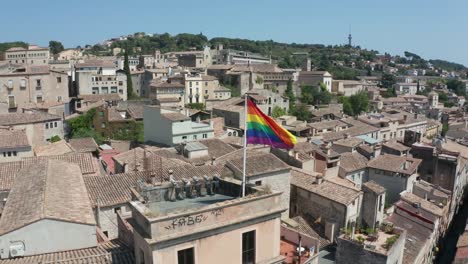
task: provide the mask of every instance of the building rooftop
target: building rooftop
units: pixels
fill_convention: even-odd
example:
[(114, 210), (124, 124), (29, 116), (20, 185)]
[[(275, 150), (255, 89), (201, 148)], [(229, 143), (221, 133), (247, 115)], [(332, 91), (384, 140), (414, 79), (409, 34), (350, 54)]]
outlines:
[(69, 143), (76, 152), (94, 152), (98, 150), (98, 146), (94, 139), (91, 137), (87, 137), (89, 138), (76, 138), (70, 139)]
[(377, 194), (381, 194), (385, 192), (386, 190), (385, 188), (374, 181), (370, 180), (372, 181), (370, 181), (363, 183), (363, 186), (373, 192)]
[(61, 161), (48, 161), (40, 161), (23, 168), (18, 172), (4, 208), (0, 220), (0, 234), (5, 234), (26, 226), (42, 219), (50, 219), (62, 221), (92, 225), (96, 224), (80, 169), (78, 165), (73, 164)]
[[(246, 173), (246, 177), (250, 177), (264, 174), (284, 170), (288, 170), (291, 168), (288, 165), (271, 153), (267, 153), (259, 151), (252, 150), (248, 150), (247, 152)], [(242, 173), (243, 168), (243, 164), (242, 149), (233, 152), (231, 157), (226, 157), (226, 165), (231, 169), (238, 173)]]
[(394, 141), (389, 141), (391, 142), (387, 142), (382, 145), (384, 147), (395, 150), (400, 152), (404, 152), (410, 150), (411, 148), (404, 145), (398, 142)]
[(44, 264), (72, 264), (70, 263), (79, 264), (124, 264), (134, 264), (135, 260), (133, 250), (128, 247), (118, 240), (112, 240), (100, 244), (96, 247), (83, 249), (51, 253), (25, 257), (20, 258), (0, 260), (0, 264), (35, 264), (39, 263)]
[(445, 205), (442, 204), (438, 205), (416, 195), (412, 193), (407, 192), (403, 192), (400, 196), (400, 199), (412, 205), (417, 204), (421, 207), (420, 208), (428, 213), (438, 217), (442, 217), (444, 214), (444, 209), (443, 209)]
[(316, 194), (330, 200), (340, 203), (344, 205), (348, 205), (356, 200), (356, 199), (361, 193), (359, 190), (342, 185), (335, 182), (324, 179), (322, 183), (318, 184), (316, 182), (316, 176), (308, 173), (302, 170), (296, 168), (292, 168), (291, 173), (291, 184), (297, 187), (308, 191)]
[(99, 167), (96, 159), (92, 155), (91, 153), (70, 153), (72, 154), (59, 155), (43, 157), (30, 157), (22, 159), (23, 167), (28, 165), (33, 164), (38, 161), (46, 160), (50, 159), (51, 160), (63, 161), (78, 165), (81, 169), (81, 173), (85, 176), (95, 176), (100, 175)]
[(338, 140), (333, 142), (334, 145), (338, 145), (348, 147), (356, 147), (364, 142), (363, 141), (363, 140), (359, 138), (355, 137), (349, 137), (351, 138), (346, 138)]
[(0, 115), (0, 126), (11, 126), (15, 125), (28, 124), (39, 123), (49, 121), (56, 121), (61, 120), (61, 117), (43, 112), (39, 111), (33, 111), (35, 112), (19, 113), (14, 113), (4, 114)]
[(88, 68), (95, 67), (112, 68), (116, 68), (117, 65), (112, 61), (109, 60), (93, 59), (92, 60), (88, 60), (83, 63), (79, 63), (75, 65), (75, 68)]
[(311, 127), (318, 130), (335, 128), (336, 127), (346, 127), (349, 125), (339, 120), (330, 120), (328, 121), (323, 121), (311, 123), (307, 124)]
[(167, 119), (173, 122), (181, 121), (185, 121), (190, 120), (190, 118), (178, 112), (175, 112), (171, 113), (163, 113), (162, 116)]
[(161, 201), (148, 203), (147, 205), (150, 210), (158, 214), (167, 214), (178, 211), (184, 211), (188, 209), (193, 210), (206, 206), (213, 204), (230, 200), (235, 199), (235, 197), (222, 194), (216, 194), (198, 197), (189, 199), (185, 199), (176, 201)]
[(75, 152), (74, 151), (74, 150), (69, 143), (64, 140), (61, 140), (56, 142), (48, 144), (49, 145), (38, 146), (34, 148), (34, 152), (36, 156), (48, 156), (63, 155), (71, 153)]
[(22, 165), (22, 161), (13, 161), (15, 162), (10, 162), (0, 163), (0, 191), (7, 191), (11, 190), (15, 177), (17, 172), (21, 170)]
[(394, 172), (401, 173), (405, 175), (410, 175), (416, 172), (418, 167), (422, 160), (409, 157), (404, 157), (388, 154), (384, 154), (386, 155), (381, 155), (372, 160), (368, 163), (368, 167), (382, 170)]
[(360, 154), (356, 152), (352, 153), (351, 152), (341, 153), (340, 166), (341, 170), (342, 169), (347, 173), (353, 172), (359, 170), (365, 169), (367, 166), (367, 162), (368, 162), (367, 158)]
[(21, 148), (31, 147), (28, 141), (27, 135), (25, 130), (0, 130), (0, 150), (5, 150)]

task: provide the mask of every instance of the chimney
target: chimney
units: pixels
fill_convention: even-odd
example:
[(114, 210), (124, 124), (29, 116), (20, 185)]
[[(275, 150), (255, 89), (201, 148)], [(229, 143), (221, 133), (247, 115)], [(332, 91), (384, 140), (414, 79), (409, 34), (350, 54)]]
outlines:
[(214, 155), (211, 159), (211, 165), (215, 165), (215, 162), (216, 158)]
[(171, 168), (168, 172), (169, 176), (169, 181), (172, 180), (173, 180), (173, 171)]
[(349, 138), (349, 134), (348, 133), (344, 133), (344, 139), (348, 139)]
[(319, 185), (323, 182), (323, 178), (321, 174), (320, 174), (316, 176), (315, 183)]

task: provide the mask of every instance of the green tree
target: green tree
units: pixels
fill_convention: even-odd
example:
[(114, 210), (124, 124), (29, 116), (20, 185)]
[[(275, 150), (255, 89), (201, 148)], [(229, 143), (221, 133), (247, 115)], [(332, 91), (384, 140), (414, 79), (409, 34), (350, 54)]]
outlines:
[(294, 108), (296, 99), (293, 90), (293, 83), (292, 79), (289, 79), (287, 83), (287, 86), (285, 92), (285, 96), (288, 97), (289, 101), (289, 109), (290, 109)]
[(384, 73), (381, 78), (381, 87), (386, 88), (392, 88), (396, 82), (395, 76), (392, 74)]
[(358, 115), (364, 112), (367, 112), (369, 108), (369, 99), (368, 94), (364, 91), (362, 91), (354, 95), (350, 96), (349, 101), (352, 107), (354, 115)]
[(454, 79), (449, 79), (446, 83), (448, 89), (452, 91), (459, 96), (465, 96), (466, 98), (466, 87), (464, 82)]
[(126, 74), (127, 78), (127, 95), (128, 99), (132, 99), (134, 96), (133, 90), (133, 86), (130, 69), (129, 64), (128, 53), (128, 49), (125, 49), (124, 58), (124, 70)]
[(290, 109), (290, 111), (292, 115), (297, 117), (298, 120), (305, 121), (309, 121), (311, 117), (311, 114), (309, 110), (306, 105), (300, 104), (301, 105), (297, 105), (292, 109)]
[(272, 111), (272, 117), (277, 118), (287, 114), (286, 110), (282, 108), (279, 106), (274, 106), (273, 110)]
[(51, 40), (50, 42), (49, 40), (49, 48), (52, 53), (52, 54), (56, 55), (63, 51), (64, 49), (64, 47), (62, 43), (58, 41)]
[(354, 111), (350, 102), (350, 101), (349, 97), (346, 97), (344, 96), (339, 98), (340, 103), (344, 104), (343, 105), (343, 111), (346, 115), (350, 116), (354, 116)]
[(62, 139), (57, 135), (54, 136), (50, 138), (50, 142), (53, 143), (60, 141)]

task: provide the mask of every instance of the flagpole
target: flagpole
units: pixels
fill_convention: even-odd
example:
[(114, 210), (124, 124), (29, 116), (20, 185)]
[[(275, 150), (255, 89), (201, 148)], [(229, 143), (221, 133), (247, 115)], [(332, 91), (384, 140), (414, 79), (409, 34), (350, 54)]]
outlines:
[(247, 120), (248, 114), (247, 103), (248, 97), (247, 93), (245, 93), (244, 98), (245, 103), (244, 106), (244, 129), (243, 156), (243, 160), (242, 189), (242, 197), (245, 197), (246, 185), (246, 162), (247, 154), (246, 156), (247, 142)]

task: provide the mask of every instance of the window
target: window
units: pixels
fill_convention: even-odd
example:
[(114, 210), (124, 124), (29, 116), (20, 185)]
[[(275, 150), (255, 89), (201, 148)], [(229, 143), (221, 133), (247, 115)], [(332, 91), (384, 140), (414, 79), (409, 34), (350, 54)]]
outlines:
[(177, 252), (178, 256), (178, 264), (193, 264), (195, 263), (194, 258), (194, 248), (189, 248), (187, 249), (181, 250)]
[(62, 79), (61, 81), (61, 77), (56, 77), (57, 81), (57, 83), (61, 83)]
[(190, 80), (189, 84), (189, 87), (192, 87), (192, 82)]
[(99, 87), (92, 87), (92, 94), (99, 94)]
[(38, 79), (36, 81), (36, 85), (39, 89), (41, 86), (41, 81), (42, 80)]
[(121, 211), (121, 207), (118, 207), (114, 208), (114, 213), (120, 213)]
[(49, 128), (49, 124), (47, 122), (45, 125), (46, 130), (47, 129)]
[(123, 85), (123, 81), (119, 81), (118, 85), (121, 86)]
[(193, 135), (193, 139), (196, 140), (197, 139), (197, 135)]
[(36, 102), (38, 103), (42, 103), (43, 101), (42, 95), (38, 95), (37, 97), (36, 95)]
[(54, 122), (54, 127), (57, 128), (57, 122)]
[(248, 232), (242, 234), (242, 263), (245, 264), (254, 264), (255, 262), (255, 242), (256, 230)]
[(202, 136), (205, 140), (207, 138), (207, 134), (203, 134)]
[(13, 156), (17, 156), (17, 151), (13, 151)]
[(114, 86), (113, 88), (112, 86), (110, 92), (113, 93), (117, 93), (117, 87)]
[(182, 139), (185, 140), (187, 139), (187, 136), (182, 136)]
[(255, 181), (255, 185), (257, 186), (261, 186), (262, 185), (262, 181)]
[(26, 88), (26, 81), (27, 80), (24, 79), (20, 80), (20, 88)]
[(379, 209), (377, 210), (381, 211), (382, 209), (382, 195), (380, 195), (378, 199)]
[(208, 94), (208, 90), (205, 90), (205, 94)]
[(99, 114), (100, 117), (104, 116), (104, 112), (102, 111), (100, 111)]
[(13, 80), (8, 80), (8, 82), (7, 83), (9, 84), (7, 84), (8, 88), (13, 88)]
[(104, 122), (101, 124), (101, 128), (106, 128), (106, 124)]
[(101, 93), (104, 94), (108, 94), (108, 87), (101, 87)]

